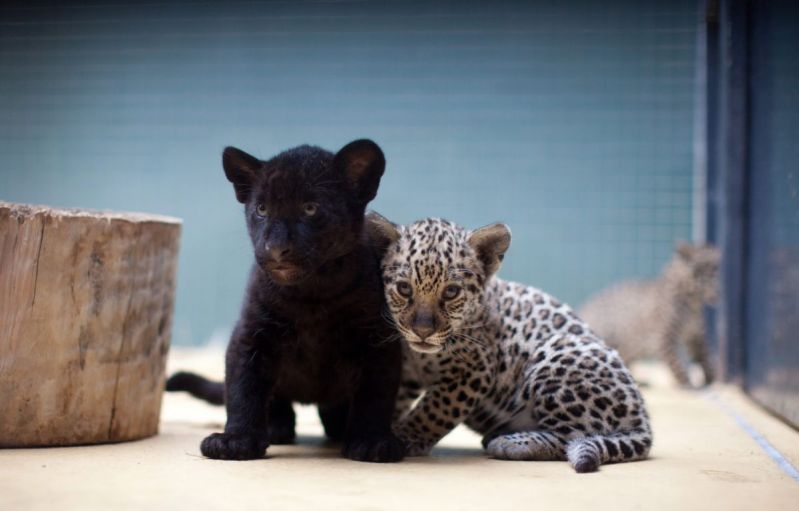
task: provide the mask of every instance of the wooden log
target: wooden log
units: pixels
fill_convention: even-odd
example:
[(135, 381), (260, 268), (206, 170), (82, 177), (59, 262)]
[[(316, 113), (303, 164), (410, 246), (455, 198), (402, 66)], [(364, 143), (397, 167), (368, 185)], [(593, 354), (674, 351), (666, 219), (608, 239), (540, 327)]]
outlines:
[(157, 433), (167, 351), (169, 347), (181, 220), (155, 215), (58, 209), (0, 202), (0, 447), (86, 444), (122, 441), (147, 437)]

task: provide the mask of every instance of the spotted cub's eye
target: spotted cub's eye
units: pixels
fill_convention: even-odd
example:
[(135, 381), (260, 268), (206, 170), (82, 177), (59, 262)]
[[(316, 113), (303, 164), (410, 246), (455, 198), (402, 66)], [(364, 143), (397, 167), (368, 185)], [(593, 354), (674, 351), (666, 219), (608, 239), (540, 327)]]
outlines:
[(410, 284), (406, 281), (400, 281), (396, 283), (397, 292), (404, 297), (410, 297), (412, 294), (412, 288)]
[(261, 203), (259, 203), (258, 205), (257, 203), (256, 211), (257, 215), (261, 217), (265, 217), (267, 214), (267, 210), (265, 204)]
[(314, 216), (317, 212), (318, 208), (318, 204), (312, 202), (308, 202), (308, 203), (303, 204), (303, 211), (306, 216)]
[(453, 284), (449, 284), (444, 290), (443, 294), (443, 298), (447, 300), (451, 300), (455, 298), (460, 294), (461, 290), (460, 286)]

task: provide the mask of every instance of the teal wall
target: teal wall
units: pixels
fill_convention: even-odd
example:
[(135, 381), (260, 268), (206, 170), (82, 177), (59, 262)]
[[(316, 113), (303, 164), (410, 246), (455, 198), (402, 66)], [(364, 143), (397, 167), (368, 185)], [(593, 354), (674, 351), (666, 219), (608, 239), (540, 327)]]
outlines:
[(594, 291), (620, 278), (655, 274), (668, 257), (675, 239), (691, 237), (692, 135), (696, 6), (694, 2), (615, 1), (547, 2), (202, 2), (106, 5), (101, 1), (58, 8), (0, 7), (0, 199), (13, 201), (163, 213), (184, 218), (174, 337), (176, 343), (203, 343), (215, 332), (225, 332), (236, 318), (250, 257), (241, 211), (221, 170), (220, 153), (224, 145), (235, 145), (264, 158), (306, 141), (334, 150), (353, 139), (368, 136), (383, 146), (389, 165), (374, 207), (398, 223), (431, 215), (444, 216), (471, 227), (499, 220), (509, 223), (515, 236), (501, 275), (538, 285), (575, 304)]

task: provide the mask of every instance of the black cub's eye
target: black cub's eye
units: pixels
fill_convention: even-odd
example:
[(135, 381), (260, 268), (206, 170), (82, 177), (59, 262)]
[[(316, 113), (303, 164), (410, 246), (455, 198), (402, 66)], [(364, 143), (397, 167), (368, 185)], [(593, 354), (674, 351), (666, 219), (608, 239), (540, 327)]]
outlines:
[(447, 286), (444, 290), (443, 294), (443, 298), (447, 300), (451, 300), (455, 298), (460, 294), (461, 288), (460, 286), (453, 284)]
[(267, 214), (267, 210), (265, 204), (261, 203), (259, 203), (256, 208), (256, 212), (258, 216), (265, 217)]
[(400, 281), (396, 283), (397, 292), (401, 295), (405, 297), (410, 297), (412, 294), (412, 287), (408, 282), (404, 281)]
[(303, 211), (306, 216), (314, 216), (317, 212), (318, 208), (318, 204), (311, 202), (303, 204)]

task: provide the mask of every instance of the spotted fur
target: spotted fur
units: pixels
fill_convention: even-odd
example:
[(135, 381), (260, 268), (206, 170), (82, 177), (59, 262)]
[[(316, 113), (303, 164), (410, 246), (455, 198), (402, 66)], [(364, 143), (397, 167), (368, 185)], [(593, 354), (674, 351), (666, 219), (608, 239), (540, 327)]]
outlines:
[(715, 247), (681, 243), (659, 277), (652, 280), (622, 282), (605, 290), (590, 298), (580, 309), (580, 314), (607, 343), (619, 352), (626, 363), (630, 364), (643, 359), (661, 359), (667, 364), (678, 383), (690, 387), (689, 370), (691, 361), (698, 363), (703, 371), (705, 385), (713, 381), (715, 372), (705, 336), (703, 306), (713, 304), (717, 296), (719, 253)]
[(506, 226), (497, 224), (470, 232), (445, 220), (431, 218), (400, 228), (373, 214), (371, 220), (389, 245), (382, 263), (385, 292), (391, 317), (404, 339), (404, 372), (395, 427), (411, 455), (425, 455), (439, 440), (462, 422), (483, 436), (483, 444), (492, 457), (511, 460), (567, 460), (577, 472), (596, 471), (600, 464), (645, 459), (652, 441), (648, 417), (637, 386), (616, 351), (608, 348), (568, 306), (535, 288), (493, 277), (511, 240)]

